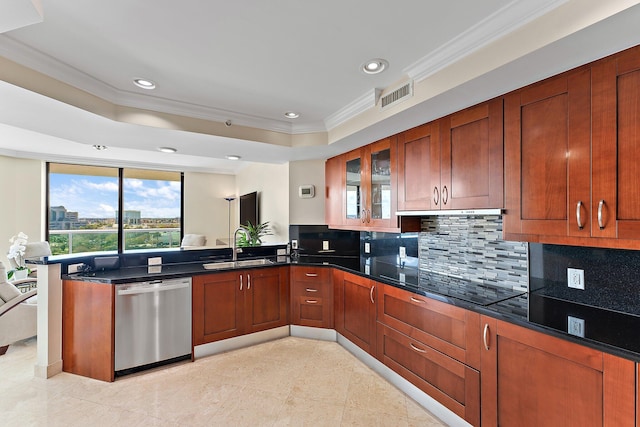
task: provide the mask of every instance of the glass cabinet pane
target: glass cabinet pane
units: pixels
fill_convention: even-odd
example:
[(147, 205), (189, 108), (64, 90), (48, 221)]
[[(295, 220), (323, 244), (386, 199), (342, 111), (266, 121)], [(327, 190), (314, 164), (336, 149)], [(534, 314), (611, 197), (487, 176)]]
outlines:
[(371, 153), (371, 192), (370, 196), (371, 204), (371, 219), (389, 219), (391, 216), (391, 176), (390, 149)]
[(361, 219), (361, 159), (357, 158), (352, 160), (347, 161), (346, 168), (346, 219)]

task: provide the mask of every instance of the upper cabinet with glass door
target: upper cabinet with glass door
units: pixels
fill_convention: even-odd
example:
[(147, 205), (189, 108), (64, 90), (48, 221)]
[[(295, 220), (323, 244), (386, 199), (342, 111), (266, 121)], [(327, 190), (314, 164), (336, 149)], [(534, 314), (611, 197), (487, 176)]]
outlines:
[[(326, 219), (329, 226), (335, 228), (376, 230), (381, 231), (399, 231), (395, 214), (396, 156), (396, 137), (391, 137), (344, 154), (328, 160), (326, 166), (327, 197), (326, 214)], [(339, 184), (342, 190), (340, 199), (336, 196), (340, 193), (335, 189)], [(337, 216), (337, 212), (341, 212), (341, 216)], [(341, 175), (338, 180), (337, 174)]]

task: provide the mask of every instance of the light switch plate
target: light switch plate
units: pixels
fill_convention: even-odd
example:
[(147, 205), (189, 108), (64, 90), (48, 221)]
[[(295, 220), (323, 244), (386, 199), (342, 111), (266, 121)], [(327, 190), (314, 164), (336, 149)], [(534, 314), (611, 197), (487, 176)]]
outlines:
[(322, 244), (322, 250), (327, 251), (329, 250), (329, 241), (323, 241)]
[(365, 242), (364, 245), (364, 252), (367, 254), (371, 253), (370, 252), (370, 244), (369, 242)]
[(568, 333), (580, 337), (585, 337), (585, 321), (584, 319), (571, 316), (568, 316)]
[(407, 255), (406, 254), (406, 247), (402, 246), (400, 246), (399, 249), (399, 256), (401, 260), (402, 260), (406, 259)]

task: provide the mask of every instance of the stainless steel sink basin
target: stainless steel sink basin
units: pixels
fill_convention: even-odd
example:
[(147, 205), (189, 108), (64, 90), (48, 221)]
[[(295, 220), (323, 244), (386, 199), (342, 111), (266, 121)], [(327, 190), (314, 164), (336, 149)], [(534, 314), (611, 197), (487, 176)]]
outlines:
[(255, 266), (268, 265), (273, 264), (273, 261), (267, 259), (261, 258), (263, 259), (254, 259), (234, 261), (216, 262), (203, 264), (203, 267), (208, 270), (214, 270), (229, 269), (247, 267), (251, 266)]

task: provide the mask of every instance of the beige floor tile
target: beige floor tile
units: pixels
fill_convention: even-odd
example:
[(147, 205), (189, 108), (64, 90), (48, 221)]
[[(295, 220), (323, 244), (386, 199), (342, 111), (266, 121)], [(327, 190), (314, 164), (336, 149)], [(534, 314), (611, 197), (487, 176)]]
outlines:
[(259, 345), (201, 359), (191, 362), (180, 363), (119, 378), (113, 384), (64, 373), (45, 380), (33, 377), (33, 368), (36, 362), (36, 342), (32, 339), (12, 345), (6, 355), (0, 358), (0, 411), (3, 415), (1, 426), (159, 426), (342, 426), (443, 426), (440, 421), (359, 361), (337, 343), (290, 337)]

